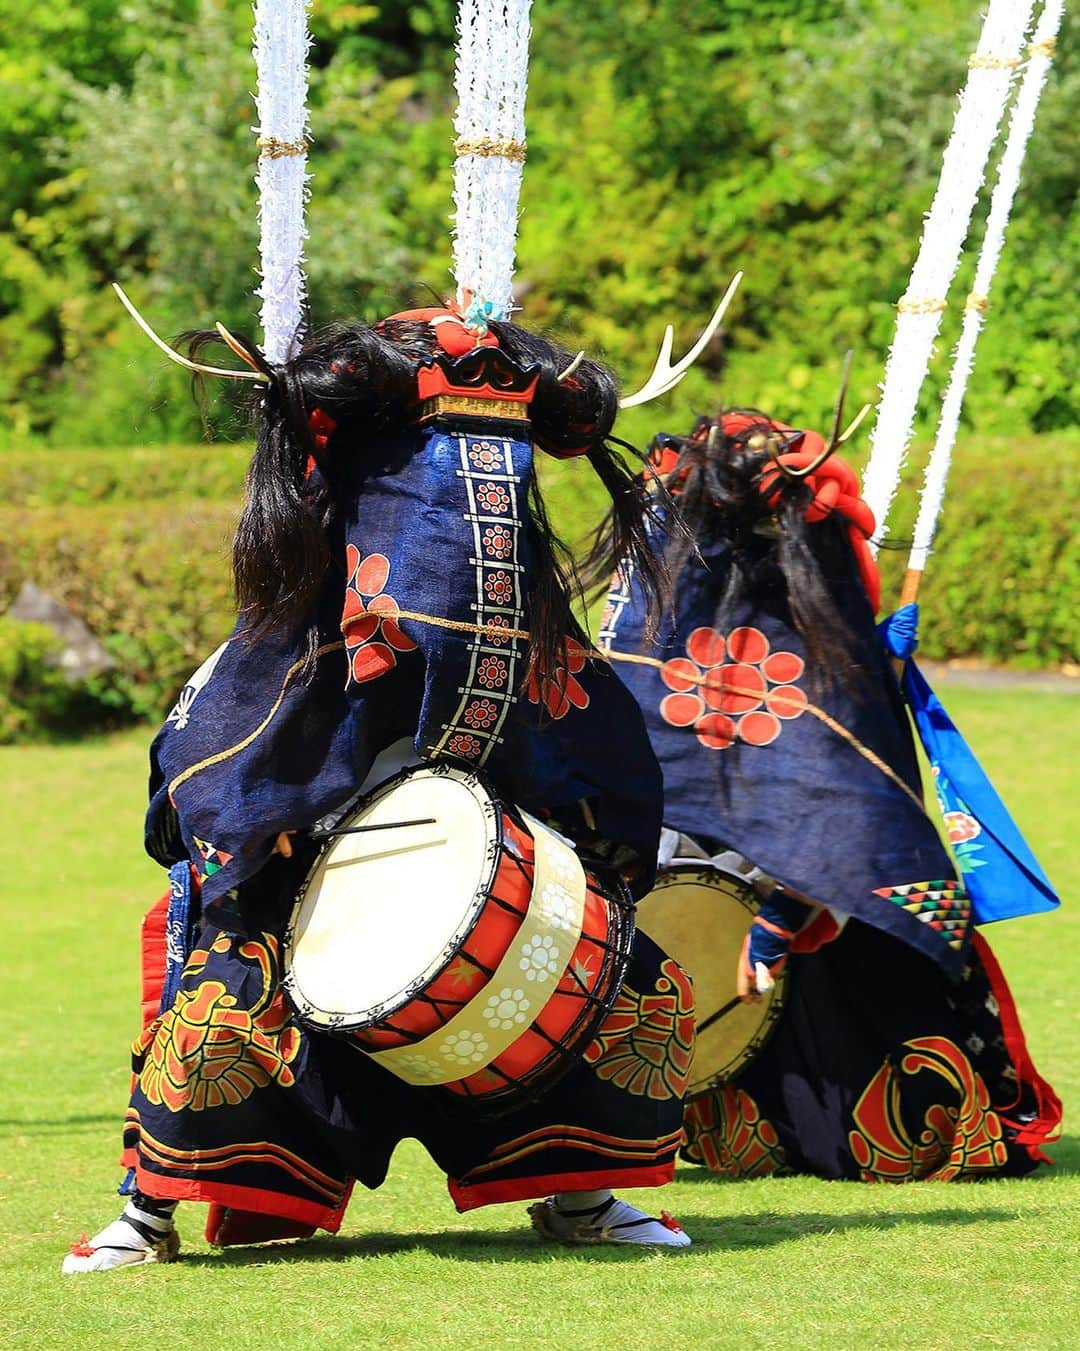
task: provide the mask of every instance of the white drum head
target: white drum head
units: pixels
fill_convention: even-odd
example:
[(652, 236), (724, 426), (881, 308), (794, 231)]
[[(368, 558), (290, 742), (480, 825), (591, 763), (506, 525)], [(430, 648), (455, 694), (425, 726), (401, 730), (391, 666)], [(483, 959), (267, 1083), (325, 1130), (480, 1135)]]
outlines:
[(762, 1049), (783, 1009), (786, 973), (781, 973), (772, 989), (757, 1003), (740, 1003), (736, 995), (736, 970), (741, 948), (759, 901), (753, 889), (741, 875), (707, 864), (675, 864), (659, 872), (654, 889), (637, 905), (638, 926), (687, 971), (694, 984), (696, 1030), (694, 1061), (686, 1095), (689, 1101), (730, 1079)]
[[(386, 829), (339, 836), (318, 860), (296, 905), (286, 943), (286, 989), (308, 1020), (336, 1027), (360, 1027), (385, 1015), (410, 997), (410, 990), (432, 978), (453, 955), (483, 904), (490, 875), (495, 865), (499, 832), (497, 808), (475, 775), (447, 766), (409, 771), (374, 791), (341, 826), (388, 825)], [(434, 818), (434, 823), (398, 827), (389, 823)]]

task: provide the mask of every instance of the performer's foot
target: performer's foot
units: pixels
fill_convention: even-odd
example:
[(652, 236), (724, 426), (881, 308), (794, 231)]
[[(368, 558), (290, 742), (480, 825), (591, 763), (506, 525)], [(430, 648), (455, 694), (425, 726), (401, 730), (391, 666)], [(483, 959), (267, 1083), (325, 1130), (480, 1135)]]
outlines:
[[(597, 1244), (629, 1244), (651, 1247), (684, 1248), (690, 1246), (691, 1238), (665, 1210), (657, 1219), (607, 1193), (597, 1203), (582, 1205), (574, 1205), (575, 1194), (549, 1198), (530, 1207), (529, 1213), (534, 1229), (542, 1238), (570, 1245)], [(580, 1194), (582, 1201), (596, 1194)]]
[(107, 1271), (129, 1265), (170, 1262), (176, 1259), (179, 1249), (179, 1238), (172, 1220), (176, 1202), (158, 1202), (137, 1193), (127, 1204), (120, 1217), (89, 1240), (84, 1236), (72, 1246), (62, 1265), (62, 1274)]

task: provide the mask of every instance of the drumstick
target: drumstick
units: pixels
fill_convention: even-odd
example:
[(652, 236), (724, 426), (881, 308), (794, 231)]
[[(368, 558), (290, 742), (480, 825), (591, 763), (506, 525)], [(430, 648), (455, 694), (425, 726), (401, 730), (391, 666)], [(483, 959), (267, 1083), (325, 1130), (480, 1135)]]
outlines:
[(312, 839), (321, 840), (337, 836), (359, 833), (364, 833), (394, 828), (401, 828), (436, 823), (436, 818), (421, 818), (411, 820), (344, 827), (329, 828), (312, 832)]
[(736, 995), (717, 1011), (696, 1026), (696, 1032), (700, 1034), (730, 1012), (742, 1002), (739, 996)]

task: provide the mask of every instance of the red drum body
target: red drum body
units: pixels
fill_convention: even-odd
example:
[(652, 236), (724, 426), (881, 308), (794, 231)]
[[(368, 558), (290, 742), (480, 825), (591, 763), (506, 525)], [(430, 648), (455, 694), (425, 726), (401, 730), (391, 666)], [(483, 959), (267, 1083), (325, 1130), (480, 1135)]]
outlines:
[(286, 937), (286, 992), (303, 1021), (318, 1029), (347, 1034), (359, 1048), (409, 1083), (441, 1089), (492, 1111), (511, 1110), (571, 1069), (611, 1007), (626, 970), (633, 930), (630, 903), (585, 872), (573, 848), (541, 823), (495, 798), (479, 775), (448, 764), (409, 770), (376, 789), (342, 824), (347, 830), (318, 859), (298, 899)]

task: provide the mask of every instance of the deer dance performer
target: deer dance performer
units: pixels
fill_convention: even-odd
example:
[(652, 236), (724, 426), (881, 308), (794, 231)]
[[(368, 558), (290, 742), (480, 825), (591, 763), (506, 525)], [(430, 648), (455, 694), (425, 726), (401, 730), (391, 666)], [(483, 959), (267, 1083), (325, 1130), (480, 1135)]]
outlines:
[[(916, 759), (899, 687), (874, 623), (880, 583), (866, 543), (874, 526), (852, 473), (818, 437), (749, 412), (701, 420), (687, 437), (658, 436), (652, 458), (693, 535), (659, 529), (654, 546), (670, 567), (675, 592), (673, 620), (653, 641), (634, 563), (623, 565), (609, 599), (600, 637), (643, 711), (665, 778), (663, 873), (657, 891), (640, 906), (640, 924), (688, 967), (698, 1002), (698, 1042), (684, 1156), (736, 1178), (786, 1171), (868, 1180), (944, 1179), (1025, 1174), (1043, 1157), (1038, 1146), (1057, 1134), (1061, 1104), (1031, 1064), (1008, 987), (974, 921), (967, 891), (922, 807)], [(772, 1000), (753, 1020), (739, 1049), (723, 1042), (724, 1021), (746, 1018), (739, 1001)], [(737, 970), (717, 981), (723, 933), (737, 923)], [(961, 855), (978, 824), (954, 811), (948, 824)], [(897, 655), (899, 623), (888, 624), (890, 650)]]
[[(605, 992), (587, 960), (569, 962), (572, 923), (560, 907), (584, 868), (589, 880), (586, 922), (601, 893), (618, 905), (650, 886), (660, 824), (661, 778), (636, 704), (576, 629), (533, 470), (533, 443), (558, 456), (585, 455), (622, 502), (619, 540), (651, 574), (631, 479), (603, 444), (616, 412), (615, 382), (600, 365), (581, 361), (568, 377), (566, 354), (506, 322), (480, 334), (452, 310), (421, 310), (310, 342), (290, 362), (272, 367), (255, 348), (226, 335), (266, 384), (256, 448), (233, 556), (241, 614), (232, 637), (192, 680), (154, 742), (147, 845), (184, 893), (193, 875), (198, 932), (176, 991), (138, 1037), (123, 1146), (137, 1188), (119, 1220), (73, 1247), (64, 1271), (98, 1271), (176, 1255), (173, 1209), (180, 1199), (210, 1202), (209, 1238), (223, 1244), (338, 1230), (354, 1179), (377, 1188), (399, 1139), (417, 1136), (444, 1170), (458, 1209), (534, 1197), (534, 1227), (556, 1241), (684, 1246), (690, 1240), (668, 1215), (654, 1219), (611, 1195), (613, 1186), (658, 1186), (672, 1178), (693, 1039), (692, 987), (680, 968), (643, 935), (608, 949), (615, 982)], [(313, 865), (315, 824), (403, 766), (420, 762), (485, 782), (509, 808), (501, 846), (521, 860), (543, 847), (565, 871), (531, 901), (546, 914), (545, 935), (527, 943), (504, 986), (477, 958), (442, 965), (480, 1030), (429, 1037), (430, 1060), (391, 1072), (350, 1035), (318, 1029), (283, 992), (284, 943), (297, 890)], [(488, 1114), (481, 1095), (506, 1072), (487, 1050), (538, 1000), (545, 983), (565, 993), (576, 981), (598, 1021), (554, 1076)], [(448, 1075), (427, 1077), (431, 1058), (461, 1051), (460, 1080), (477, 1101), (455, 1096)], [(377, 898), (392, 917), (396, 896)]]

